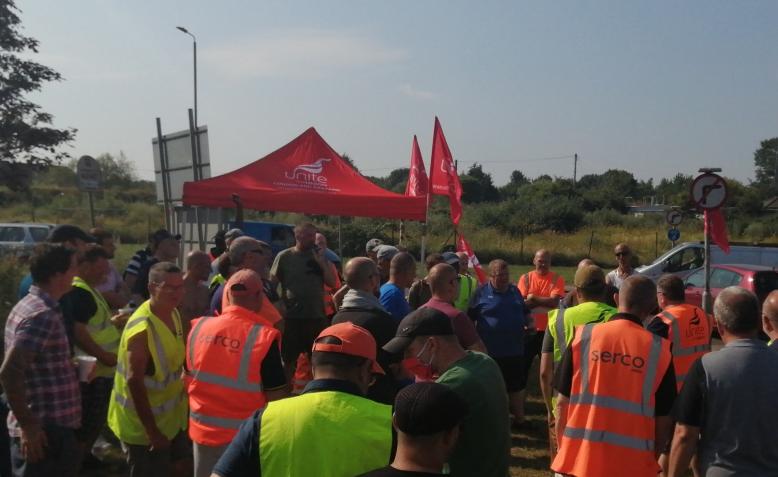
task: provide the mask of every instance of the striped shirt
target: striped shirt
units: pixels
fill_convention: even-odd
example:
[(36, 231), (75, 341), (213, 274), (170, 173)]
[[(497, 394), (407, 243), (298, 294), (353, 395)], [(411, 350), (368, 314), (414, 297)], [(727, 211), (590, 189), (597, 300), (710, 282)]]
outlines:
[(128, 264), (124, 272), (123, 276), (125, 279), (128, 274), (136, 276), (140, 273), (141, 269), (146, 262), (152, 257), (152, 252), (148, 249), (139, 250), (133, 255)]
[[(5, 350), (17, 347), (34, 354), (34, 358), (25, 371), (25, 384), (27, 405), (33, 415), (43, 424), (51, 424), (74, 429), (80, 427), (81, 419), (81, 402), (79, 385), (74, 364), (71, 360), (69, 344), (59, 304), (37, 286), (32, 285), (28, 295), (18, 302), (9, 314), (5, 329)], [(8, 416), (9, 434), (13, 437), (20, 437), (20, 428), (12, 410)]]

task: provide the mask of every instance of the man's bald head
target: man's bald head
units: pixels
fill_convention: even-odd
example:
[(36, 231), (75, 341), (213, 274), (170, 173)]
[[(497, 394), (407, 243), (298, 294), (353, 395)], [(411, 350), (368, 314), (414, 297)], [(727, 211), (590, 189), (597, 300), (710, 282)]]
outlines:
[(192, 277), (196, 280), (201, 281), (205, 281), (211, 273), (211, 263), (209, 255), (206, 252), (198, 250), (193, 250), (187, 254), (186, 263), (187, 276)]
[(632, 314), (638, 316), (641, 320), (651, 315), (656, 311), (657, 307), (656, 286), (653, 281), (646, 277), (641, 275), (634, 275), (627, 278), (623, 283), (619, 290), (619, 311)]
[(763, 315), (767, 317), (777, 328), (778, 326), (778, 290), (773, 290), (767, 297), (764, 302), (762, 307), (762, 311)]
[(432, 291), (433, 295), (438, 295), (442, 296), (448, 294), (451, 282), (457, 278), (457, 272), (452, 266), (444, 263), (440, 263), (432, 267), (429, 273), (428, 282)]
[(596, 264), (592, 259), (588, 258), (584, 258), (578, 263), (577, 268), (578, 270), (582, 269), (587, 266), (593, 265), (597, 265)]
[(344, 278), (348, 286), (353, 289), (371, 292), (375, 291), (376, 283), (373, 277), (378, 275), (378, 270), (376, 264), (370, 259), (366, 257), (355, 257), (348, 261), (344, 269)]
[(208, 254), (206, 252), (198, 250), (193, 250), (187, 254), (186, 261), (187, 270), (188, 269), (195, 265), (204, 261), (210, 263), (210, 259)]

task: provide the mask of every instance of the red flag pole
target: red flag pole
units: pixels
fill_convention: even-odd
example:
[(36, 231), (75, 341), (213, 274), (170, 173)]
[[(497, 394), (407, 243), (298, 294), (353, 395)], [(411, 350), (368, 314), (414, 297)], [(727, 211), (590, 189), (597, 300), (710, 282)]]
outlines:
[(711, 227), (711, 223), (709, 211), (705, 209), (704, 214), (704, 251), (705, 255), (704, 268), (704, 289), (702, 297), (702, 308), (706, 313), (711, 314), (712, 310), (710, 285), (711, 267), (710, 240), (711, 236), (710, 231)]

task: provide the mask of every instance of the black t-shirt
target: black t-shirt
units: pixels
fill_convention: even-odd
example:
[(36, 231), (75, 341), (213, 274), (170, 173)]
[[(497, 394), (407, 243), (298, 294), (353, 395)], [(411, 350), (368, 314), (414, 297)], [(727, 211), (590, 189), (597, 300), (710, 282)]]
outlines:
[(657, 316), (656, 316), (646, 325), (646, 329), (652, 333), (665, 339), (668, 339), (669, 331), (669, 326)]
[(356, 477), (433, 477), (445, 474), (437, 473), (420, 472), (410, 471), (405, 471), (397, 469), (391, 466), (386, 466), (386, 467), (365, 473)]
[(704, 421), (704, 414), (705, 408), (704, 404), (707, 391), (705, 371), (702, 365), (702, 361), (699, 359), (693, 363), (686, 376), (683, 386), (673, 409), (673, 417), (676, 422), (690, 426), (703, 427)]
[(272, 390), (286, 385), (286, 379), (284, 373), (279, 344), (276, 341), (269, 349), (262, 362), (260, 370), (263, 388), (267, 390)]
[[(655, 416), (668, 416), (672, 411), (677, 392), (674, 368), (672, 362), (665, 373), (655, 394)], [(568, 347), (563, 357), (557, 372), (554, 377), (554, 388), (562, 395), (568, 397), (571, 395), (572, 382), (574, 372), (572, 347)], [(622, 314), (612, 316), (611, 321), (619, 319), (627, 319), (633, 321), (637, 320), (632, 315)]]
[(75, 345), (75, 334), (74, 329), (75, 323), (79, 323), (86, 324), (97, 311), (97, 306), (93, 298), (90, 293), (83, 289), (75, 287), (61, 297), (59, 301), (66, 331), (72, 352)]

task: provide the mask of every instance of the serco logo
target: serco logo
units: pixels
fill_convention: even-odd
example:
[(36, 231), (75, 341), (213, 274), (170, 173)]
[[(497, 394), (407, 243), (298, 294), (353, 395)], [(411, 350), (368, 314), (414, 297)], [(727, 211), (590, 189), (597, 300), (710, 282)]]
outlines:
[(618, 352), (613, 352), (593, 350), (591, 352), (591, 360), (595, 362), (599, 361), (605, 363), (615, 364), (623, 366), (630, 367), (632, 371), (640, 372), (645, 365), (645, 361), (642, 357)]
[(232, 350), (238, 350), (241, 346), (241, 342), (240, 340), (220, 335), (202, 335), (197, 340), (203, 343), (207, 343), (216, 345), (220, 345), (226, 348), (230, 348)]
[(295, 180), (306, 183), (315, 183), (325, 185), (327, 184), (327, 178), (322, 174), (325, 162), (328, 162), (332, 159), (326, 158), (321, 158), (310, 164), (306, 164), (298, 165), (290, 174), (288, 171), (284, 173), (285, 177), (291, 180)]

